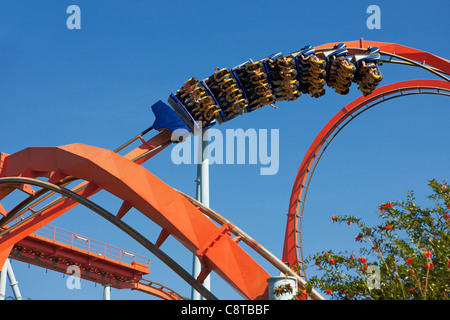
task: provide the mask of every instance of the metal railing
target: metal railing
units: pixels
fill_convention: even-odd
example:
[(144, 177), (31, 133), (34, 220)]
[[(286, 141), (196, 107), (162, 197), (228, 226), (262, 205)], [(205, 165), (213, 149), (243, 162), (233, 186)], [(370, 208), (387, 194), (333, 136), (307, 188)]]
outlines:
[(54, 241), (68, 245), (73, 248), (81, 249), (98, 255), (132, 265), (133, 262), (142, 264), (148, 266), (150, 265), (150, 259), (132, 252), (121, 249), (89, 238), (51, 225), (45, 225), (33, 233), (34, 234), (48, 239)]

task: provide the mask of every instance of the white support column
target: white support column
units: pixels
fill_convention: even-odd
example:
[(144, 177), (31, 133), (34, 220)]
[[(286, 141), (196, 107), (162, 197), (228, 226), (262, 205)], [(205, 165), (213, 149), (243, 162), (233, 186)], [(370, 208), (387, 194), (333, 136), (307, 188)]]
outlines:
[(22, 297), (18, 286), (18, 282), (17, 282), (9, 259), (7, 259), (4, 264), (3, 268), (1, 269), (0, 276), (0, 300), (5, 300), (6, 298), (6, 285), (7, 277), (8, 277), (10, 285), (12, 288), (14, 296), (16, 300), (22, 300)]
[[(209, 207), (209, 161), (207, 148), (208, 146), (208, 136), (207, 131), (203, 131), (198, 135), (197, 162), (197, 169), (196, 190), (196, 199), (204, 205)], [(201, 264), (199, 259), (194, 255), (193, 260), (193, 270), (192, 274), (194, 278), (197, 278), (200, 273), (201, 269)], [(203, 298), (197, 291), (192, 288), (191, 297), (192, 300), (202, 300)], [(209, 291), (210, 287), (210, 277), (209, 275), (204, 280), (203, 284)]]
[(5, 263), (5, 265), (7, 268), (7, 272), (10, 283), (10, 287), (11, 286), (16, 300), (22, 300), (22, 297), (19, 289), (17, 280), (16, 279), (10, 262), (8, 258)]
[(111, 286), (108, 284), (107, 284), (102, 287), (104, 287), (103, 292), (103, 300), (110, 300), (110, 296)]
[(6, 288), (7, 270), (6, 261), (0, 272), (0, 300), (5, 300), (6, 296)]

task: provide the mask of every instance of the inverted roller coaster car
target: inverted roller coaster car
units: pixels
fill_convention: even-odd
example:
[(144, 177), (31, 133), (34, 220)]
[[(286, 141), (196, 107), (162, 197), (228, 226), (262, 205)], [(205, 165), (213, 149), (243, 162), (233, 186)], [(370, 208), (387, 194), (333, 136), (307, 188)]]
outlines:
[(186, 125), (189, 129), (192, 134), (195, 135), (199, 134), (202, 130), (205, 130), (215, 125), (216, 121), (214, 120), (209, 123), (203, 121), (199, 121), (193, 118), (181, 101), (174, 94), (170, 94), (169, 99), (168, 97), (168, 102), (173, 109)]
[(215, 124), (216, 120), (223, 122), (225, 118), (215, 98), (204, 81), (199, 81), (197, 78), (193, 77), (191, 79), (187, 80), (181, 88), (174, 94), (170, 94), (168, 102), (186, 124), (194, 135), (198, 134), (202, 128), (208, 128)]
[(358, 83), (360, 90), (363, 94), (365, 96), (373, 92), (374, 89), (378, 86), (382, 79), (382, 74), (378, 67), (380, 57), (379, 48), (377, 47), (368, 48), (368, 52), (364, 54), (355, 54), (352, 59), (352, 63), (356, 66), (356, 70), (353, 82)]
[(274, 103), (276, 100), (275, 96), (273, 92), (272, 81), (267, 61), (271, 59), (275, 59), (283, 55), (280, 52), (254, 62), (251, 60), (245, 62), (233, 68), (232, 73), (240, 86), (248, 102), (246, 113), (260, 108), (263, 106)]
[(173, 109), (166, 104), (161, 101), (158, 101), (151, 106), (152, 110), (154, 114), (155, 118), (152, 128), (159, 131), (166, 129), (172, 132), (171, 140), (173, 143), (177, 143), (185, 141), (189, 135), (190, 132), (189, 129), (179, 116), (175, 113)]
[(203, 81), (204, 86), (208, 89), (210, 93), (215, 99), (221, 110), (221, 122), (229, 121), (235, 117), (242, 114), (248, 105), (247, 99), (240, 85), (231, 71), (230, 69), (224, 68), (217, 71), (208, 78)]
[(341, 43), (335, 46), (334, 50), (323, 51), (323, 55), (325, 56), (326, 64), (326, 71), (327, 75), (326, 80), (328, 86), (334, 88), (337, 93), (343, 95), (348, 94), (356, 69), (354, 65), (348, 57), (348, 51), (344, 43)]
[(326, 69), (325, 71), (326, 64), (325, 60), (319, 58), (316, 54), (316, 49), (309, 45), (299, 51), (291, 54), (295, 58), (299, 84), (299, 91), (305, 94), (309, 94), (313, 97), (317, 98), (323, 96), (325, 93), (324, 84), (325, 86)]
[(290, 101), (295, 100), (299, 98), (301, 94), (299, 86), (299, 82), (297, 78), (297, 71), (295, 59), (292, 55), (287, 55), (285, 56), (281, 56), (274, 59), (268, 59), (266, 62), (269, 72), (274, 95), (275, 95), (276, 101), (280, 101), (285, 100)]

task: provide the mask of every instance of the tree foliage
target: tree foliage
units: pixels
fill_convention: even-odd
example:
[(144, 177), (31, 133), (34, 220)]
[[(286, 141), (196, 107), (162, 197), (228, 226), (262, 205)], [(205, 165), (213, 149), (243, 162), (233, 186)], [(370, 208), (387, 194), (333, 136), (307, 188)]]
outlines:
[[(334, 299), (376, 299), (387, 300), (432, 299), (441, 300), (450, 298), (450, 188), (445, 181), (441, 183), (431, 179), (428, 183), (433, 193), (428, 197), (434, 204), (430, 207), (417, 206), (414, 192), (407, 192), (405, 201), (394, 201), (381, 204), (378, 210), (380, 223), (371, 227), (362, 222), (362, 219), (352, 216), (333, 216), (332, 220), (336, 223), (357, 226), (355, 241), (360, 243), (358, 252), (342, 252), (336, 253), (331, 250), (315, 254), (306, 260), (306, 264), (314, 264), (318, 269), (318, 274), (308, 278), (306, 292), (311, 292), (311, 288), (320, 289)], [(305, 290), (298, 292), (295, 297), (305, 296)]]

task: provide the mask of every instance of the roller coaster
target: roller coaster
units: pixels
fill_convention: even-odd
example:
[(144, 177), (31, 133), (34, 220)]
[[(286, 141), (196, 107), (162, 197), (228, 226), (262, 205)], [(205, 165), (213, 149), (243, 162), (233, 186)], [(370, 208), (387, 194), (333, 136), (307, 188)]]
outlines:
[[(232, 68), (217, 68), (212, 75), (202, 80), (192, 76), (174, 93), (169, 94), (168, 105), (159, 101), (152, 106), (156, 122), (114, 151), (82, 144), (74, 144), (57, 147), (30, 147), (12, 154), (0, 153), (0, 201), (18, 190), (25, 192), (26, 198), (8, 210), (0, 204), (0, 265), (4, 265), (8, 257), (62, 272), (70, 265), (78, 265), (82, 271), (81, 277), (99, 283), (112, 283), (115, 287), (141, 290), (162, 299), (171, 300), (185, 299), (180, 295), (163, 285), (143, 280), (141, 276), (149, 273), (147, 264), (136, 260), (124, 262), (117, 258), (109, 258), (84, 248), (64, 244), (58, 239), (41, 236), (37, 232), (49, 227), (50, 222), (80, 204), (97, 214), (128, 235), (168, 266), (206, 299), (218, 299), (202, 283), (213, 270), (246, 300), (268, 299), (268, 279), (272, 276), (253, 259), (240, 243), (244, 243), (281, 272), (295, 278), (301, 288), (306, 282), (306, 268), (304, 264), (302, 237), (302, 223), (308, 187), (320, 159), (329, 145), (340, 131), (360, 114), (385, 101), (400, 97), (421, 94), (450, 95), (450, 61), (424, 51), (397, 44), (361, 40), (331, 43), (318, 46), (305, 46), (299, 51), (289, 54), (276, 53), (259, 60), (249, 60)], [(216, 212), (184, 193), (169, 186), (141, 165), (172, 144), (182, 143), (190, 133), (195, 135), (215, 125), (230, 121), (239, 116), (244, 116), (266, 106), (276, 107), (276, 102), (301, 100), (303, 95), (320, 99), (329, 87), (340, 95), (348, 95), (354, 83), (362, 95), (338, 112), (319, 133), (306, 152), (295, 178), (289, 203), (282, 257), (278, 258), (237, 226)], [(202, 270), (196, 279), (162, 250), (161, 246), (170, 235), (201, 260)], [(397, 64), (424, 69), (439, 79), (417, 79), (400, 81), (380, 86), (384, 79), (380, 67), (385, 64)], [(133, 207), (162, 229), (154, 243), (121, 219)], [(121, 200), (121, 205), (114, 214), (89, 199), (102, 190)], [(138, 147), (123, 155), (118, 153), (136, 141), (142, 142)], [(324, 299), (317, 291), (313, 290), (311, 299)], [(145, 141), (144, 136), (156, 131), (155, 135)]]

